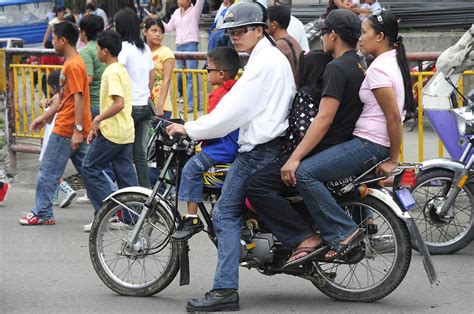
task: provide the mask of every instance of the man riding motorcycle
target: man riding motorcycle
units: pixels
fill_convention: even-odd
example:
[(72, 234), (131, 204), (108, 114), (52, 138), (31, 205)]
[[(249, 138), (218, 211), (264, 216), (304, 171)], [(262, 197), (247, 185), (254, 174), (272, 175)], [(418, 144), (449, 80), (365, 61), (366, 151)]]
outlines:
[(266, 33), (267, 23), (263, 9), (258, 4), (241, 2), (233, 5), (228, 9), (221, 29), (226, 30), (236, 50), (240, 52), (247, 52), (250, 56), (242, 76), (229, 93), (225, 95), (215, 110), (195, 121), (185, 123), (184, 125), (174, 124), (167, 128), (169, 136), (178, 133), (187, 135), (194, 140), (200, 140), (221, 137), (240, 127), (239, 138), (239, 153), (227, 175), (221, 195), (213, 211), (213, 222), (218, 240), (218, 261), (214, 278), (213, 289), (200, 298), (190, 300), (187, 305), (188, 311), (216, 311), (237, 310), (239, 306), (238, 285), (240, 246), (240, 235), (242, 223), (242, 213), (245, 196), (245, 179), (254, 172), (273, 161), (281, 146), (281, 137), (288, 126), (287, 118), (288, 110), (296, 89), (290, 64), (283, 54), (270, 42)]

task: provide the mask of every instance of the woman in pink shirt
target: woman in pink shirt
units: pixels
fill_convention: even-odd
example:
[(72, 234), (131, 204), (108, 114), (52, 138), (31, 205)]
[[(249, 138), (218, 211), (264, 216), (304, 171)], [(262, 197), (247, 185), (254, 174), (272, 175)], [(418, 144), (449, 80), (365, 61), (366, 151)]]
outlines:
[[(191, 0), (178, 0), (178, 7), (172, 15), (170, 21), (164, 24), (166, 32), (176, 31), (176, 51), (183, 52), (197, 52), (198, 50), (199, 35), (198, 22), (204, 6), (204, 0), (197, 0), (195, 6), (191, 5)], [(193, 111), (193, 97), (192, 74), (187, 74), (187, 101), (188, 111)], [(177, 60), (178, 68), (194, 69), (198, 68), (198, 60)], [(182, 96), (182, 81), (181, 76), (178, 76), (178, 88)]]
[(414, 111), (413, 97), (411, 91), (411, 83), (405, 51), (401, 38), (398, 34), (398, 22), (394, 15), (386, 11), (379, 11), (365, 18), (362, 24), (362, 31), (359, 41), (361, 52), (366, 55), (373, 55), (375, 59), (368, 69), (359, 91), (359, 97), (364, 106), (353, 132), (354, 138), (344, 143), (333, 146), (302, 161), (296, 171), (296, 186), (310, 211), (315, 224), (319, 227), (321, 236), (331, 248), (324, 257), (328, 260), (344, 257), (368, 232), (377, 233), (377, 228), (359, 228), (357, 224), (374, 226), (370, 213), (364, 212), (357, 223), (343, 211), (334, 199), (324, 183), (326, 182), (361, 174), (381, 161), (386, 160), (376, 169), (377, 175), (388, 175), (397, 167), (403, 131), (402, 122), (407, 111)]

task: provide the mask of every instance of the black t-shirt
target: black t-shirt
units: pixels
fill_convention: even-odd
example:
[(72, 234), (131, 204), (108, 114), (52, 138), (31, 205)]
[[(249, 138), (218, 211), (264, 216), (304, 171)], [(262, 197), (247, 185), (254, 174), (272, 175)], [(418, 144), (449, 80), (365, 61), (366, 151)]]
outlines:
[(323, 85), (321, 97), (331, 97), (341, 101), (333, 122), (328, 131), (322, 140), (315, 148), (312, 153), (319, 152), (334, 145), (342, 143), (352, 139), (356, 121), (357, 121), (362, 111), (363, 105), (360, 100), (359, 95), (359, 90), (364, 78), (364, 69), (362, 61), (355, 51), (348, 51), (338, 58), (330, 62), (326, 67), (323, 79)]

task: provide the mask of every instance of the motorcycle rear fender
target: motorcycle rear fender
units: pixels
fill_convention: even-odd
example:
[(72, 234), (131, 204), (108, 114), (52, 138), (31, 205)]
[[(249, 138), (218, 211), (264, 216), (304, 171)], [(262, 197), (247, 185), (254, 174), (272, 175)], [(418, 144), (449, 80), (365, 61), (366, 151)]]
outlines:
[(422, 171), (432, 169), (446, 169), (454, 172), (455, 174), (456, 175), (463, 171), (465, 165), (461, 162), (446, 158), (435, 158), (437, 159), (432, 159), (422, 162), (420, 170)]
[(387, 190), (381, 189), (369, 188), (368, 190), (368, 194), (377, 199), (378, 199), (389, 206), (396, 215), (400, 218), (405, 221), (410, 218), (411, 218), (410, 214), (407, 212), (403, 212), (396, 202), (394, 201), (393, 196)]
[[(118, 190), (111, 194), (103, 201), (104, 203), (109, 200), (115, 201), (113, 199), (113, 198), (119, 195), (124, 194), (134, 193), (143, 195), (147, 197), (151, 195), (152, 191), (153, 190), (142, 187), (136, 186), (132, 186), (134, 187), (128, 187)], [(166, 209), (170, 216), (171, 217), (173, 218), (174, 216), (173, 212), (171, 208), (171, 204), (159, 194), (155, 197), (159, 200), (156, 200)]]

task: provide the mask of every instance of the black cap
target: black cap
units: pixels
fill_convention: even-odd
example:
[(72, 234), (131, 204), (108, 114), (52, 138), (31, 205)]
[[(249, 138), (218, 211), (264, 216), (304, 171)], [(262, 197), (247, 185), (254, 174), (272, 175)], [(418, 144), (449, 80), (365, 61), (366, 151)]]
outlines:
[(329, 29), (333, 30), (338, 34), (345, 40), (351, 42), (357, 41), (360, 35), (361, 31), (361, 20), (356, 14), (349, 10), (345, 9), (337, 9), (332, 11), (327, 15), (326, 19), (317, 24), (318, 29)]

